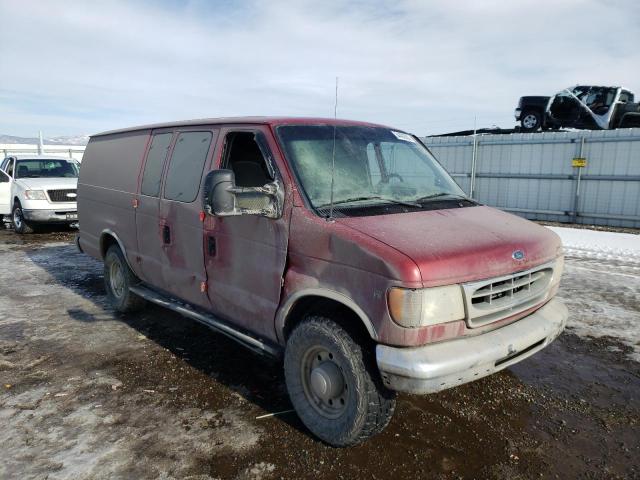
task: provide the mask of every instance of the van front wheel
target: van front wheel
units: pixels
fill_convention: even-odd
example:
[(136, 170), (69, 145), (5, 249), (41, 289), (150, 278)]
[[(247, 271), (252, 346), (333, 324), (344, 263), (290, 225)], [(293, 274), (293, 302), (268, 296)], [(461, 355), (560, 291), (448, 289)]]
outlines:
[(140, 282), (130, 269), (125, 259), (123, 254), (118, 246), (112, 245), (108, 250), (104, 260), (104, 279), (106, 292), (109, 300), (116, 311), (123, 313), (135, 311), (144, 306), (145, 300), (139, 297), (130, 291), (130, 287)]
[(320, 316), (309, 316), (294, 329), (287, 341), (284, 364), (287, 388), (293, 405), (301, 420), (311, 432), (330, 445), (342, 447), (360, 443), (383, 430), (389, 423), (395, 407), (395, 393), (385, 388), (381, 381), (372, 353), (355, 340), (348, 332), (331, 319)]

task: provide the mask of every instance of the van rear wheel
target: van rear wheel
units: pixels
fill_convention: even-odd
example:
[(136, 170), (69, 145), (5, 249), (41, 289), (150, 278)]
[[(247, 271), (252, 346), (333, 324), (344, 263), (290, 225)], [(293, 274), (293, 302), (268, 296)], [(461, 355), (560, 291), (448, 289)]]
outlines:
[(130, 287), (140, 282), (139, 279), (135, 276), (129, 267), (120, 248), (116, 245), (112, 245), (108, 250), (104, 260), (104, 279), (106, 292), (109, 300), (116, 311), (123, 313), (130, 312), (138, 310), (144, 306), (145, 300), (130, 291)]
[(320, 316), (309, 316), (294, 329), (287, 341), (284, 365), (287, 388), (293, 405), (301, 420), (312, 433), (330, 445), (341, 447), (357, 444), (382, 431), (392, 418), (395, 406), (395, 393), (384, 387), (371, 352), (359, 343), (344, 329), (331, 319)]

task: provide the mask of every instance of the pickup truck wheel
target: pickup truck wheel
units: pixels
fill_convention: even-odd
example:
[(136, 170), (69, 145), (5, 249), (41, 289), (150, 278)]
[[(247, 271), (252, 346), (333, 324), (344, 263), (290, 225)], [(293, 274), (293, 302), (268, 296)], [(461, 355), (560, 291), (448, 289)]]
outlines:
[(309, 316), (294, 329), (287, 341), (284, 364), (286, 384), (293, 405), (301, 420), (312, 433), (330, 445), (341, 447), (357, 444), (380, 432), (388, 425), (395, 409), (395, 393), (383, 386), (371, 352), (353, 339), (346, 330), (330, 319), (322, 316)]
[(104, 260), (104, 280), (108, 298), (115, 310), (121, 313), (131, 312), (138, 310), (144, 306), (145, 300), (130, 291), (130, 287), (140, 282), (130, 269), (119, 247), (113, 244), (108, 250)]
[(24, 216), (20, 202), (16, 201), (14, 204), (12, 211), (12, 220), (14, 227), (15, 232), (21, 234), (26, 234), (33, 233), (34, 229), (24, 218)]
[(540, 113), (534, 110), (529, 110), (522, 113), (521, 118), (521, 125), (523, 130), (529, 132), (536, 131), (541, 127), (542, 119)]

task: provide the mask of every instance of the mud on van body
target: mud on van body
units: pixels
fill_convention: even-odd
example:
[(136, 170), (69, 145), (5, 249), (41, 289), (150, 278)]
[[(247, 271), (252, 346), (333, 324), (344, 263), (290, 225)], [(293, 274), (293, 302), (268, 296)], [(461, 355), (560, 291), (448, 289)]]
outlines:
[(523, 219), (479, 204), (466, 196), (417, 138), (404, 132), (372, 124), (337, 120), (281, 118), (207, 119), (139, 127), (93, 135), (86, 149), (78, 187), (79, 249), (104, 261), (106, 292), (118, 311), (136, 310), (149, 301), (163, 305), (209, 326), (260, 353), (283, 358), (287, 388), (296, 411), (310, 431), (333, 446), (356, 444), (384, 429), (393, 414), (396, 391), (425, 394), (481, 378), (532, 355), (555, 339), (564, 328), (568, 311), (555, 297), (563, 267), (561, 244), (555, 233)]

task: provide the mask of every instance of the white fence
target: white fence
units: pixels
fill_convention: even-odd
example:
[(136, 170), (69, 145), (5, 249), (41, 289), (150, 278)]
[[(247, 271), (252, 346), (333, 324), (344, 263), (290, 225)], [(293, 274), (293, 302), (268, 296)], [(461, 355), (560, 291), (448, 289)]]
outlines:
[[(63, 157), (72, 158), (81, 162), (85, 147), (83, 146), (58, 145), (44, 145), (42, 154)], [(0, 152), (2, 155), (2, 159), (11, 155), (38, 155), (38, 145), (34, 144), (0, 144)]]
[(438, 159), (465, 191), (482, 203), (513, 212), (531, 219), (640, 228), (640, 128), (607, 131), (583, 131), (530, 133), (452, 137), (428, 137), (423, 139)]

